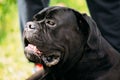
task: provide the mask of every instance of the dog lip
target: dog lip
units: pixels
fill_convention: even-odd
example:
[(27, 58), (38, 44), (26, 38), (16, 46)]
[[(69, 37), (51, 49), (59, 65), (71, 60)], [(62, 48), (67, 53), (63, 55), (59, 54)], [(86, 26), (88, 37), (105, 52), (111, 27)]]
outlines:
[(24, 39), (24, 45), (25, 47), (29, 45), (27, 44), (31, 44), (30, 43), (25, 37)]
[(32, 51), (38, 55), (41, 55), (43, 53), (36, 47), (38, 46), (36, 46), (31, 43), (25, 38), (24, 41), (24, 45), (26, 49), (27, 47), (27, 49)]

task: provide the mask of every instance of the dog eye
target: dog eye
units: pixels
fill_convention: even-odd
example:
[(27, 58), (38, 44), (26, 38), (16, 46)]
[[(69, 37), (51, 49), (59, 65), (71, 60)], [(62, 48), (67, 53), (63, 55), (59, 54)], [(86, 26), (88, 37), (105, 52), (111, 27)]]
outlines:
[(46, 25), (48, 25), (50, 27), (55, 27), (56, 25), (55, 21), (53, 20), (47, 20), (45, 21)]

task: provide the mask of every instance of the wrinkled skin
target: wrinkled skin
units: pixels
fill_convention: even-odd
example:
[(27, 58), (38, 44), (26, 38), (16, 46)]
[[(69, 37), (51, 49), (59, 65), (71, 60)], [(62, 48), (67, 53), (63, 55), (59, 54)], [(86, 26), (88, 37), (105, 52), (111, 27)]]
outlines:
[[(54, 6), (56, 7), (49, 7), (44, 9), (38, 13), (32, 18), (35, 20), (26, 23), (26, 25), (24, 31), (25, 52), (25, 54), (28, 60), (35, 63), (42, 63), (45, 69), (49, 69), (50, 73), (45, 80), (120, 80), (120, 68), (118, 68), (120, 63), (120, 56), (117, 51), (114, 50), (110, 45), (101, 35), (95, 23), (91, 18), (84, 14), (82, 14), (72, 9), (64, 7), (60, 7)], [(117, 69), (117, 71), (114, 70)]]

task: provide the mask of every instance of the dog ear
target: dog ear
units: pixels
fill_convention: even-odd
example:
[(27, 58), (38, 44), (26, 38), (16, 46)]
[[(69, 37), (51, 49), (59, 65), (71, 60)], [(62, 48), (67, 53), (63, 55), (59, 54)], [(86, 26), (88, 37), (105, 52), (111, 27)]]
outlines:
[(98, 49), (99, 41), (101, 33), (99, 31), (96, 24), (93, 19), (86, 15), (87, 14), (82, 14), (77, 11), (73, 10), (74, 14), (75, 13), (79, 27), (80, 31), (81, 30), (85, 37), (86, 35), (87, 37), (87, 44), (90, 48), (95, 50)]

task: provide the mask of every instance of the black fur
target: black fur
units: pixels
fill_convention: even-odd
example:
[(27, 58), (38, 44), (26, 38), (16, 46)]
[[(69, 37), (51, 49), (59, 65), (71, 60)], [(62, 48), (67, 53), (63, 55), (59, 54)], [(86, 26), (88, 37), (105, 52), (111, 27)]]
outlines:
[[(25, 25), (27, 26), (24, 31), (24, 36), (25, 44), (31, 43), (32, 44), (36, 45), (39, 50), (43, 52), (43, 53), (39, 61), (39, 58), (35, 60), (32, 60), (27, 57), (30, 60), (34, 62), (41, 63), (42, 63), (45, 68), (49, 69), (50, 72), (45, 80), (120, 80), (120, 55), (102, 36), (96, 24), (93, 20), (93, 19), (86, 15), (87, 14), (82, 14), (75, 10), (69, 8), (63, 7), (53, 6), (55, 7), (49, 7), (44, 9), (34, 16), (34, 20), (29, 24)], [(46, 56), (44, 55), (52, 54), (54, 58), (56, 55), (56, 52), (58, 56), (59, 54), (59, 62), (53, 65), (47, 66), (42, 56)], [(53, 21), (53, 23), (48, 21), (51, 20)], [(31, 55), (28, 52), (27, 55)]]

